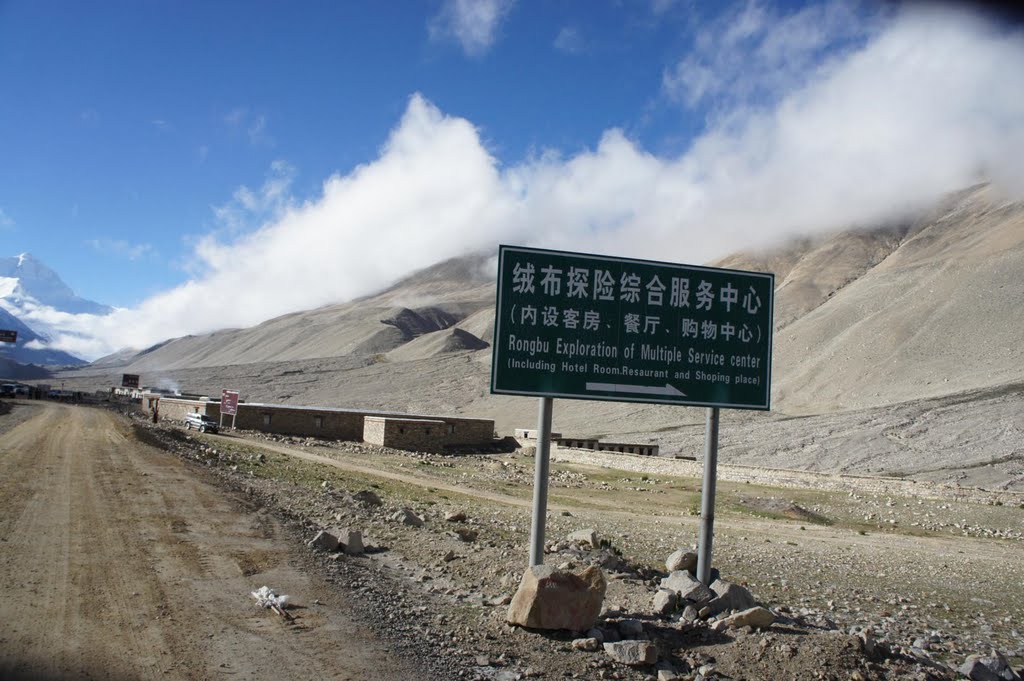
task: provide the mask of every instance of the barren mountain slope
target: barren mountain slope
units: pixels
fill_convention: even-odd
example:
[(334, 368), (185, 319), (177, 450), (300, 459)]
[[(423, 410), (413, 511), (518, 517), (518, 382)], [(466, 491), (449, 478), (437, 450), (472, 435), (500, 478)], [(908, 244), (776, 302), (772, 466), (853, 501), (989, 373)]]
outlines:
[(822, 412), (891, 403), (1022, 381), (1024, 371), (1024, 204), (1002, 202), (985, 186), (961, 195), (943, 214), (919, 221), (890, 256), (778, 333), (775, 345), (775, 395), (787, 411)]
[[(448, 329), (464, 318), (493, 303), (493, 284), (483, 279), (484, 256), (445, 262), (417, 273), (380, 294), (351, 302), (282, 316), (248, 329), (233, 329), (175, 339), (121, 363), (129, 372), (165, 371), (193, 367), (209, 367), (272, 361), (290, 361), (351, 355), (368, 356), (389, 352), (423, 335)], [(407, 360), (432, 356), (438, 349), (426, 344), (420, 353), (415, 346), (405, 353)], [(99, 366), (113, 366), (112, 357), (98, 361)]]
[(797, 239), (771, 254), (760, 256), (747, 253), (734, 254), (713, 264), (724, 268), (773, 272), (776, 276), (775, 329), (781, 329), (820, 305), (890, 255), (899, 245), (911, 228), (908, 224), (869, 230), (848, 230), (812, 239)]
[[(819, 413), (956, 393), (1024, 380), (1021, 273), (1024, 269), (1024, 206), (1002, 202), (987, 185), (964, 190), (916, 221), (801, 240), (766, 256), (736, 255), (715, 264), (761, 271), (775, 269), (778, 284), (773, 409), (790, 413)], [(446, 261), (410, 276), (380, 294), (360, 300), (280, 317), (253, 328), (173, 340), (134, 358), (127, 370), (148, 375), (188, 376), (206, 386), (214, 375), (253, 383), (250, 398), (313, 404), (380, 406), (420, 411), (443, 410), (494, 416), (503, 424), (529, 421), (534, 407), (488, 395), (489, 348), (473, 350), (492, 340), (494, 288), (491, 257), (477, 256)], [(561, 409), (575, 426), (593, 423), (592, 432), (660, 430), (679, 422), (679, 416), (666, 418), (661, 408), (570, 403)], [(295, 386), (281, 383), (288, 374), (303, 377)], [(97, 363), (96, 368), (114, 374), (112, 363)], [(601, 422), (614, 416), (615, 426)], [(220, 384), (203, 389), (216, 393)]]

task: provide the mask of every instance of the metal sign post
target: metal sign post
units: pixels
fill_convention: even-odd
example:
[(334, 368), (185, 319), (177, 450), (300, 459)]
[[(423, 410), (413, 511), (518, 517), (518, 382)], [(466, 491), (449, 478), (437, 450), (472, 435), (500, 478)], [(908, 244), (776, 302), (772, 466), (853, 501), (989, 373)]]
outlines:
[(535, 459), (535, 476), (529, 566), (543, 565), (544, 550), (548, 484), (550, 461), (550, 448), (553, 398), (542, 397), (539, 401), (537, 444)]
[(490, 393), (541, 397), (537, 446), (530, 565), (542, 565), (549, 465), (552, 397), (708, 407), (698, 578), (705, 583), (710, 579), (717, 457), (719, 408), (770, 410), (774, 274), (503, 245), (499, 247)]
[(719, 421), (719, 408), (708, 408), (707, 412), (703, 479), (698, 551), (697, 578), (701, 583), (710, 586), (715, 498), (716, 488)]

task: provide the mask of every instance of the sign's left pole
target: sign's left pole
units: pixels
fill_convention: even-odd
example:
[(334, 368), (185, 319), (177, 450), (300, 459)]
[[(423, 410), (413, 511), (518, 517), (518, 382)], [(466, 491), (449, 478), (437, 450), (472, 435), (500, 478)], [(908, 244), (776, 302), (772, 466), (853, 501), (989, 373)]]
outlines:
[(550, 448), (553, 398), (543, 396), (539, 401), (537, 444), (535, 456), (535, 475), (533, 507), (529, 567), (543, 565), (550, 454)]

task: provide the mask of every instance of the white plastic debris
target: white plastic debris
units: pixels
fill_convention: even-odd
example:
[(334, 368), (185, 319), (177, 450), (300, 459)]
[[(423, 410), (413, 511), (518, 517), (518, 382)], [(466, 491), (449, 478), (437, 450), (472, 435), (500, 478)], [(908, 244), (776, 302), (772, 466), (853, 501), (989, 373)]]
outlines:
[(267, 586), (263, 586), (259, 589), (251, 592), (251, 596), (255, 599), (258, 606), (264, 608), (271, 609), (286, 619), (292, 619), (284, 610), (288, 605), (291, 598), (287, 595), (278, 595), (275, 590)]

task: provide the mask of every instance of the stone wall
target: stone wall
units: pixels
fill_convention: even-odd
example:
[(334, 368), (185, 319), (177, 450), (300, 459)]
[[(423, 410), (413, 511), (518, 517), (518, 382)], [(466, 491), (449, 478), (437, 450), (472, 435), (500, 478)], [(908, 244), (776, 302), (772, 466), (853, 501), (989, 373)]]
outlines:
[[(494, 420), (459, 417), (438, 417), (352, 410), (239, 402), (234, 425), (238, 429), (293, 436), (370, 442), (399, 448), (426, 451), (440, 451), (446, 446), (474, 446), (491, 444), (494, 439)], [(200, 413), (220, 421), (220, 401), (198, 400), (147, 393), (142, 400), (141, 411), (151, 414), (154, 405), (159, 404), (160, 418), (175, 421), (183, 421), (187, 413)], [(431, 426), (410, 426), (408, 431), (392, 431), (389, 421), (405, 421), (411, 424), (430, 422)], [(224, 427), (231, 427), (232, 416), (224, 415)], [(374, 419), (370, 425), (364, 424), (364, 419)]]
[(422, 417), (367, 415), (364, 420), (363, 440), (369, 443), (413, 451), (439, 452), (450, 446), (476, 446), (490, 444), (493, 440), (493, 422), (485, 419), (467, 419), (451, 417), (426, 418)]
[[(998, 490), (988, 490), (914, 480), (769, 468), (721, 464), (717, 468), (717, 480), (782, 487), (830, 490), (848, 492), (855, 489), (867, 493), (962, 501), (988, 504), (997, 502), (1016, 505), (1024, 504), (1024, 493)], [(590, 450), (558, 448), (552, 452), (552, 460), (589, 465), (631, 472), (687, 477), (700, 479), (703, 475), (703, 463), (690, 460), (600, 452)]]
[(622, 443), (598, 442), (596, 448), (599, 451), (604, 451), (624, 453), (648, 456), (658, 456), (659, 452), (659, 446), (655, 445), (648, 445), (632, 443)]
[(456, 417), (446, 417), (440, 416), (431, 418), (442, 421), (446, 424), (443, 443), (447, 445), (460, 446), (484, 445), (492, 443), (495, 435), (494, 426), (494, 421), (489, 419), (479, 419)]
[(363, 412), (305, 407), (295, 407), (239, 402), (235, 426), (239, 429), (286, 435), (360, 441), (363, 436)]
[(450, 425), (441, 420), (382, 417), (367, 416), (364, 420), (364, 441), (393, 448), (415, 451), (432, 452), (442, 451)]
[(186, 414), (196, 413), (209, 416), (215, 420), (219, 420), (219, 404), (201, 400), (189, 400), (163, 396), (159, 400), (159, 408), (161, 420), (183, 421)]

